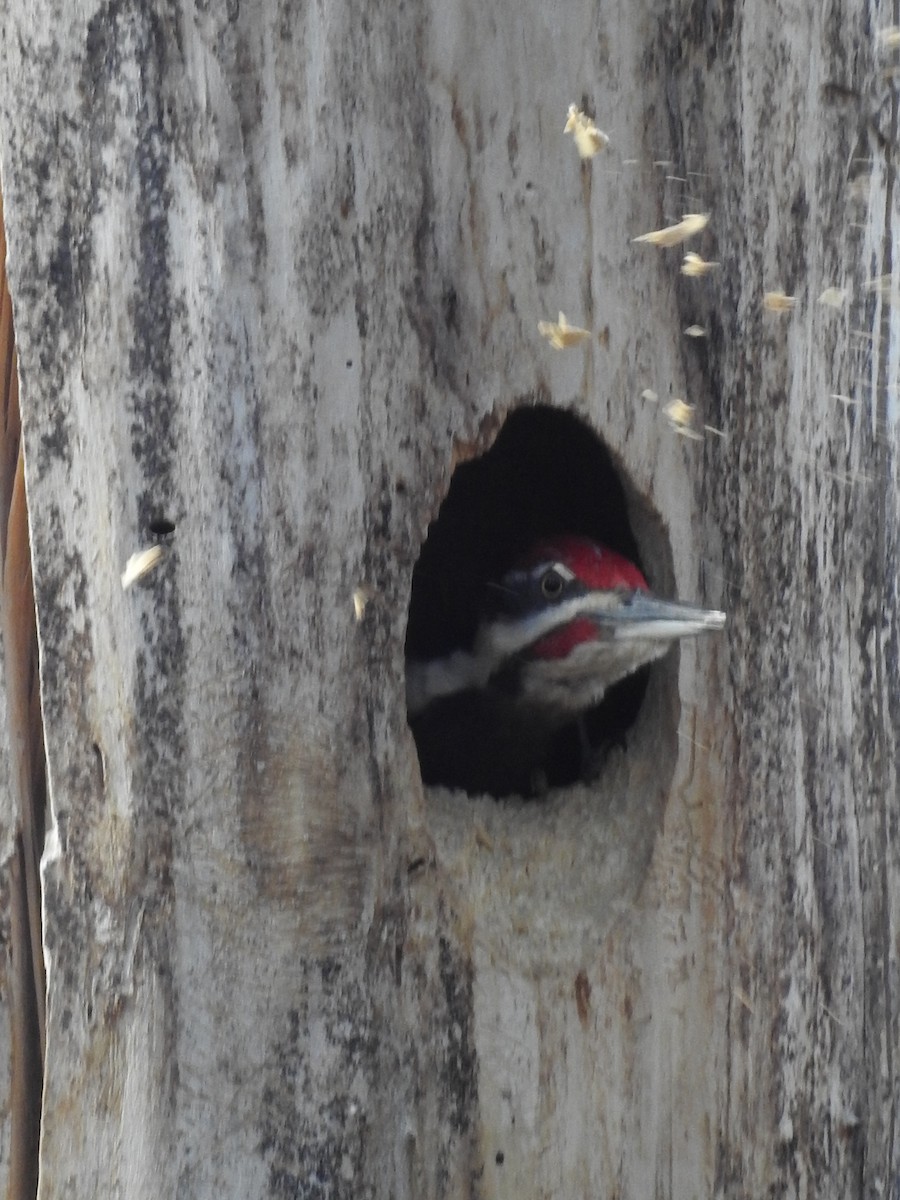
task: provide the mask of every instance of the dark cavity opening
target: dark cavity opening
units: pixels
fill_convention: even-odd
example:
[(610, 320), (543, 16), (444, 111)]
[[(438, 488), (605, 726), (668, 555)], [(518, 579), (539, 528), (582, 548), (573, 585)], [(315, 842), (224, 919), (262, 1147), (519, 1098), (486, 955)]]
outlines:
[(157, 536), (167, 536), (174, 533), (176, 526), (174, 522), (163, 516), (153, 517), (149, 523), (149, 529), (151, 533)]
[[(593, 429), (569, 412), (543, 406), (517, 409), (509, 416), (489, 451), (457, 468), (436, 520), (432, 523), (413, 574), (406, 643), (407, 662), (438, 659), (473, 646), (487, 592), (537, 540), (560, 534), (579, 534), (602, 543), (643, 567), (628, 516), (625, 490), (611, 455)], [(409, 717), (425, 784), (461, 788), (471, 793), (539, 795), (551, 788), (570, 785), (586, 778), (586, 762), (594, 775), (607, 749), (623, 743), (644, 699), (649, 673), (646, 668), (610, 689), (599, 705), (555, 735), (547, 754), (535, 765), (526, 746), (510, 755), (508, 739), (492, 740), (477, 693), (470, 691), (439, 699)]]

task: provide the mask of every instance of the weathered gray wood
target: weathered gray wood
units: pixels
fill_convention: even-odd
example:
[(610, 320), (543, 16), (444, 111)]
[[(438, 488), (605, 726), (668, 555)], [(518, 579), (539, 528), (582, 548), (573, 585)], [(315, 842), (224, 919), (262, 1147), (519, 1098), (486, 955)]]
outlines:
[[(895, 101), (873, 33), (891, 20), (877, 5), (683, 4), (222, 6), (46, 3), (10, 5), (0, 57), (0, 151), (20, 361), (52, 816), (43, 874), (49, 995), (41, 1195), (647, 1196), (880, 1196), (897, 1189), (898, 1015), (897, 645), (896, 308), (866, 280), (893, 272)], [(452, 470), (508, 407), (539, 395), (575, 408), (600, 431), (630, 477), (637, 534), (661, 584), (730, 610), (728, 638), (689, 647), (657, 672), (627, 753), (615, 755), (600, 784), (527, 806), (422, 794), (403, 711), (403, 639), (412, 565)], [(704, 284), (678, 276), (679, 252), (632, 245), (633, 236), (697, 208), (714, 214), (701, 246), (722, 268)], [(568, 103), (585, 101), (613, 142), (588, 169), (561, 133)], [(688, 397), (725, 439), (681, 440), (641, 392)], [(165, 562), (124, 594), (119, 572), (161, 518), (176, 524)], [(560, 309), (609, 340), (557, 355), (536, 337), (536, 323)], [(761, 295), (780, 286), (799, 298), (793, 314), (764, 314)], [(829, 284), (853, 289), (840, 312), (815, 302)], [(351, 593), (365, 583), (375, 596), (357, 623)], [(711, 331), (705, 343), (681, 336), (696, 321)]]

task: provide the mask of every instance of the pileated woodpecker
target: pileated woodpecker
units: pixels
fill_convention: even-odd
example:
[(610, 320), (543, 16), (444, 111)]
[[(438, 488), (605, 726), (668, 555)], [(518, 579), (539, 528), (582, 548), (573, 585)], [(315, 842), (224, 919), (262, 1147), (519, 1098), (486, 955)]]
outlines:
[(502, 795), (533, 793), (558, 735), (578, 723), (582, 752), (589, 751), (581, 718), (601, 701), (608, 689), (664, 654), (677, 639), (724, 627), (725, 613), (654, 598), (641, 571), (623, 556), (582, 536), (563, 536), (541, 541), (500, 579), (489, 583), (473, 647), (427, 661), (406, 661), (407, 708), (425, 782)]

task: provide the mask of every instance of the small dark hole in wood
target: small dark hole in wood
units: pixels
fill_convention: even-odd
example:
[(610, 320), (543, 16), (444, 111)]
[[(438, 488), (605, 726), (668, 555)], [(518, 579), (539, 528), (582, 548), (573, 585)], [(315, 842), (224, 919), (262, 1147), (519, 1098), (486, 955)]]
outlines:
[(174, 522), (167, 518), (163, 517), (155, 517), (149, 523), (149, 529), (151, 533), (157, 536), (165, 536), (173, 534), (176, 527)]
[(101, 787), (105, 786), (106, 775), (105, 760), (103, 752), (99, 744), (93, 742), (92, 746), (97, 766), (99, 780)]
[(503, 1165), (505, 1158), (503, 1151), (498, 1151), (495, 1156), (495, 1163), (498, 1165)]

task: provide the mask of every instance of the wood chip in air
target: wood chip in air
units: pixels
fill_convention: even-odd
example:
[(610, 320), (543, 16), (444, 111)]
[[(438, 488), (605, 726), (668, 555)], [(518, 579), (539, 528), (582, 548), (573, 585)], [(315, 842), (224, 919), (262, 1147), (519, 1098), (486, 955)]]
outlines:
[(682, 220), (675, 225), (651, 232), (632, 239), (634, 243), (646, 243), (666, 248), (677, 245), (700, 232), (706, 227), (710, 219), (709, 214), (686, 214)]
[(564, 129), (564, 133), (572, 132), (579, 155), (582, 159), (590, 159), (609, 144), (609, 137), (594, 124), (593, 120), (585, 115), (576, 105), (571, 104), (568, 110), (568, 116)]
[(155, 568), (163, 558), (164, 550), (163, 545), (155, 545), (130, 555), (121, 578), (122, 589), (126, 590), (136, 582)]
[(703, 338), (707, 336), (707, 332), (705, 328), (699, 325), (690, 325), (684, 331), (686, 336), (694, 338)]
[(839, 309), (843, 306), (848, 294), (846, 289), (835, 287), (827, 287), (818, 298), (818, 303), (837, 309)]
[(889, 26), (876, 31), (876, 38), (877, 44), (884, 49), (895, 49), (900, 47), (900, 27), (896, 26)]
[(694, 406), (687, 404), (682, 398), (675, 398), (664, 407), (663, 411), (676, 433), (692, 440), (702, 440), (702, 435), (692, 428), (694, 412)]
[(763, 305), (766, 310), (775, 313), (783, 313), (793, 309), (797, 306), (797, 301), (795, 297), (786, 295), (782, 290), (765, 292), (763, 299)]
[(352, 597), (356, 622), (361, 622), (368, 604), (374, 598), (374, 589), (367, 585), (362, 585), (354, 589)]
[(577, 345), (591, 337), (590, 331), (577, 327), (569, 325), (563, 312), (559, 312), (557, 323), (541, 321), (538, 324), (539, 333), (548, 340), (555, 349), (566, 349)]
[(867, 290), (873, 291), (880, 295), (885, 302), (894, 307), (900, 307), (900, 290), (893, 286), (892, 275), (886, 274), (867, 281), (866, 286)]
[(641, 395), (643, 399), (654, 403), (658, 401), (658, 395), (654, 390), (647, 388), (642, 391)]
[(703, 277), (719, 266), (718, 261), (708, 261), (703, 259), (701, 255), (693, 252), (686, 252), (681, 269), (682, 274), (689, 277)]

